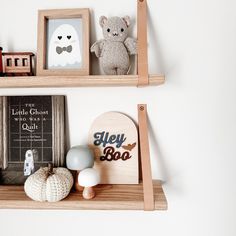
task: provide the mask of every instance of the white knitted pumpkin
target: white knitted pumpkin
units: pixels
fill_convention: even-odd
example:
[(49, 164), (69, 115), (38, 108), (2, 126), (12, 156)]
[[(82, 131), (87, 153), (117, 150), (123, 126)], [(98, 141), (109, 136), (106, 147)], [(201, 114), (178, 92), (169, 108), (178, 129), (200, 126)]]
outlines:
[(44, 167), (46, 168), (41, 168), (33, 174), (27, 178), (27, 179), (24, 186), (25, 192), (27, 196), (36, 201), (41, 201), (56, 202), (61, 200), (67, 196), (70, 192), (71, 189), (73, 185), (73, 177), (69, 170), (68, 169), (59, 167), (60, 168)]

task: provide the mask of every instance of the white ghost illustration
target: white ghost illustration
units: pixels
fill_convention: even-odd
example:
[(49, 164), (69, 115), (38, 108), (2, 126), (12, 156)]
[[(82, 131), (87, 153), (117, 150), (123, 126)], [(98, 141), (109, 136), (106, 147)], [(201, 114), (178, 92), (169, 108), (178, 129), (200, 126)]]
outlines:
[(77, 63), (81, 63), (81, 58), (80, 43), (78, 35), (75, 29), (72, 25), (67, 24), (63, 24), (58, 27), (57, 27), (53, 33), (49, 44), (48, 57), (48, 66), (49, 68), (53, 67), (57, 67), (59, 66), (63, 67)]

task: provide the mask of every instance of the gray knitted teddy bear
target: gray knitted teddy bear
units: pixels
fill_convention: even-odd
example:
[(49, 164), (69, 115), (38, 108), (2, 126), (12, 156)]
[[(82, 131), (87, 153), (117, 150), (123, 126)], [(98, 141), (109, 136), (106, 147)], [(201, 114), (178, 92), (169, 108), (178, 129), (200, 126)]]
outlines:
[(98, 41), (93, 44), (90, 50), (95, 53), (95, 54), (100, 60), (103, 69), (106, 75), (123, 75), (127, 74), (129, 69), (130, 65), (129, 55), (137, 54), (137, 40), (132, 38), (128, 37), (128, 28), (130, 24), (130, 19), (128, 15), (122, 18), (116, 17), (107, 18), (104, 16), (100, 16), (100, 26), (102, 27), (104, 39)]

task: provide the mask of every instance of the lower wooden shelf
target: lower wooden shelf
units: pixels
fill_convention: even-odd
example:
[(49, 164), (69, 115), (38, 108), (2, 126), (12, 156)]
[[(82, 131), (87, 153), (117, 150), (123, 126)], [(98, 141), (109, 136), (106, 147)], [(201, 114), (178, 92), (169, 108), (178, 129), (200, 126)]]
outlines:
[[(11, 77), (0, 77), (0, 88), (35, 88), (58, 87), (100, 87), (102, 86), (107, 87), (132, 86), (137, 86), (138, 82), (138, 75), (115, 75), (111, 76), (107, 75), (90, 75), (88, 76), (29, 76), (23, 77), (25, 76)], [(149, 75), (149, 85), (158, 85), (163, 84), (165, 80), (165, 76), (153, 75)]]
[[(96, 187), (96, 191), (97, 195), (93, 200), (87, 200), (83, 199), (81, 193), (77, 193), (73, 192), (65, 199), (59, 202), (54, 203), (44, 202), (39, 202), (33, 201), (26, 196), (22, 186), (0, 186), (0, 209), (54, 209), (77, 210), (144, 210), (143, 193), (143, 188), (142, 183), (138, 185), (100, 185)], [(153, 180), (154, 188), (155, 210), (167, 210), (167, 201), (161, 185), (161, 182), (157, 180)]]

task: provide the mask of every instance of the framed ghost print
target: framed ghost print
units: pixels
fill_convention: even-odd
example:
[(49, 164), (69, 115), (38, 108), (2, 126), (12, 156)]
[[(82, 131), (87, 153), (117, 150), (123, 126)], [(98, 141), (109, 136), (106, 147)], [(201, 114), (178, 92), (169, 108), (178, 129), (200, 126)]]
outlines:
[(45, 76), (50, 75), (89, 75), (89, 9), (61, 9), (59, 10), (39, 10), (38, 17), (38, 38), (37, 75)]

